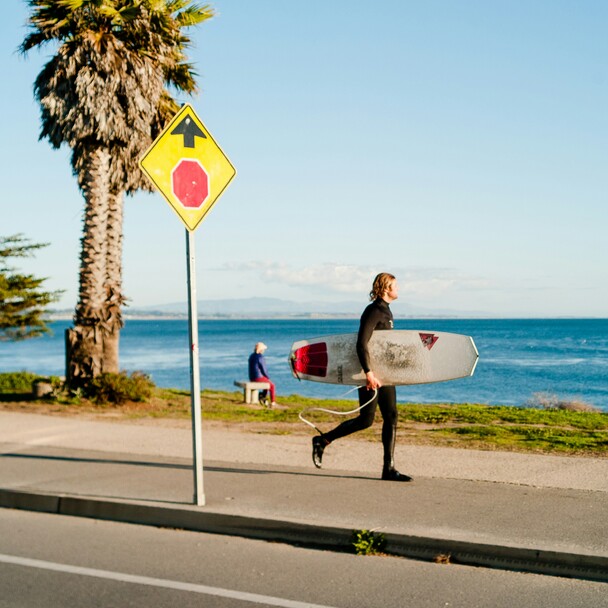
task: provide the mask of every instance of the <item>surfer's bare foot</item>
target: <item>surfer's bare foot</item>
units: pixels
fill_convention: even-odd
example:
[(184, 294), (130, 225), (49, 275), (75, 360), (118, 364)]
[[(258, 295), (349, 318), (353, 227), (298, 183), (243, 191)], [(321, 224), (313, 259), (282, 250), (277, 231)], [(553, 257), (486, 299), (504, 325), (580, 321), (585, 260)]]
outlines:
[(383, 470), (381, 479), (384, 480), (404, 482), (409, 482), (413, 479), (409, 476), (401, 473), (392, 467), (391, 469), (385, 469)]
[(312, 457), (313, 463), (317, 468), (321, 468), (322, 464), (322, 459), (324, 450), (328, 443), (322, 436), (316, 436), (312, 438)]

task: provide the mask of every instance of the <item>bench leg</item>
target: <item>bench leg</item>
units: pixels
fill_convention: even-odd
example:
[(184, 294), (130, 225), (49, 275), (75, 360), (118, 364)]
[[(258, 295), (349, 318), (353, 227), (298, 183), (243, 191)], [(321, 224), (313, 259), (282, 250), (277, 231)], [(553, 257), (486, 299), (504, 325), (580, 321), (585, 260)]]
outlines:
[(234, 383), (239, 386), (243, 386), (243, 390), (244, 402), (247, 404), (259, 404), (259, 395), (261, 389), (257, 388), (251, 388), (244, 383), (238, 383), (240, 384)]

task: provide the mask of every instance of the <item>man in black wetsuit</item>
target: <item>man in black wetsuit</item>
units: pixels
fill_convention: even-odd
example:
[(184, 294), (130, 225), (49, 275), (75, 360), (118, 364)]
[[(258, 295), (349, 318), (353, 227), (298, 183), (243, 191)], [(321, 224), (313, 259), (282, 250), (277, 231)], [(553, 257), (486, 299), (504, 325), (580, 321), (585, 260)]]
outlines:
[(388, 273), (380, 273), (375, 278), (370, 296), (372, 303), (367, 306), (361, 317), (357, 341), (357, 354), (366, 377), (366, 386), (359, 388), (359, 403), (363, 406), (356, 418), (347, 420), (329, 432), (312, 438), (312, 456), (314, 465), (320, 469), (324, 450), (333, 440), (352, 434), (357, 431), (370, 427), (373, 423), (377, 406), (379, 406), (383, 418), (382, 437), (384, 451), (383, 480), (411, 482), (411, 477), (396, 471), (394, 464), (394, 451), (396, 435), (397, 421), (396, 391), (394, 386), (382, 386), (371, 369), (368, 348), (368, 343), (375, 330), (393, 329), (393, 317), (389, 304), (398, 298), (398, 285), (394, 276)]

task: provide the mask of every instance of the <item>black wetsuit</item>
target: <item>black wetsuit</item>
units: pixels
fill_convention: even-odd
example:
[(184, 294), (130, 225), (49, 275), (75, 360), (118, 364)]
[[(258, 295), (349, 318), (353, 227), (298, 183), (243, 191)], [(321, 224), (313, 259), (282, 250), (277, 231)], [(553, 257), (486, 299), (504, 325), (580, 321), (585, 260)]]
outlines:
[[(359, 389), (359, 405), (370, 403), (362, 408), (356, 418), (347, 420), (331, 431), (322, 435), (328, 443), (339, 438), (369, 427), (373, 424), (377, 406), (379, 406), (383, 418), (382, 439), (384, 450), (384, 469), (394, 469), (393, 459), (397, 422), (396, 391), (394, 386), (381, 386), (375, 398), (373, 390), (369, 390), (365, 387)], [(393, 329), (393, 316), (387, 302), (379, 298), (366, 307), (361, 317), (357, 343), (357, 353), (364, 372), (370, 372), (370, 361), (368, 349), (368, 343), (374, 331)]]

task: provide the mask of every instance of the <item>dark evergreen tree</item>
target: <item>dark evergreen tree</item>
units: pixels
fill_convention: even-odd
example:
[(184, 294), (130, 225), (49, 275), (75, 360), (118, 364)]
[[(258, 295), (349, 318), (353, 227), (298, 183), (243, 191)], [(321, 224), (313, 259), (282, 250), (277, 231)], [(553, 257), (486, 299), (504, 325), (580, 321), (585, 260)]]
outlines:
[(39, 336), (50, 331), (44, 317), (47, 305), (59, 299), (61, 291), (48, 292), (41, 288), (46, 278), (37, 278), (32, 275), (20, 274), (7, 264), (8, 258), (20, 258), (33, 256), (35, 251), (48, 245), (32, 243), (21, 234), (0, 238), (0, 341), (25, 339)]

